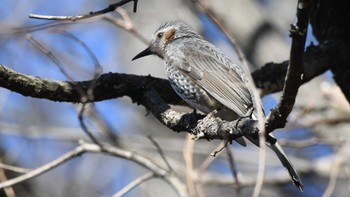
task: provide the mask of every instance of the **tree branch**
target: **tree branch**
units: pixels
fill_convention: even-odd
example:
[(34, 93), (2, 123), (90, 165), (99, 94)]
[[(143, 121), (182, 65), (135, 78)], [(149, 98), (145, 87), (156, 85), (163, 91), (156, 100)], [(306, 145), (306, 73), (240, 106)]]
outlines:
[[(144, 106), (148, 110), (163, 124), (174, 131), (179, 132), (184, 131), (189, 132), (195, 135), (195, 139), (223, 139), (231, 141), (242, 136), (242, 131), (244, 127), (245, 133), (253, 133), (257, 132), (256, 121), (245, 119), (238, 120), (232, 122), (224, 121), (216, 117), (207, 117), (206, 121), (201, 121), (199, 125), (197, 121), (205, 117), (203, 115), (191, 113), (179, 113), (172, 110), (168, 104), (179, 104), (184, 102), (174, 93), (167, 80), (154, 78), (149, 76), (140, 76), (124, 74), (109, 73), (100, 76), (95, 82), (96, 86), (92, 90), (92, 101), (98, 101), (126, 96), (130, 97), (132, 101)], [(38, 98), (43, 98), (55, 101), (77, 102), (81, 102), (81, 96), (75, 87), (79, 86), (84, 91), (90, 88), (91, 81), (74, 82), (47, 80), (18, 73), (10, 69), (0, 65), (0, 86), (19, 93), (25, 96), (30, 96)]]
[[(44, 79), (23, 74), (17, 72), (0, 64), (0, 86), (23, 95), (38, 98), (42, 98), (54, 101), (76, 103), (81, 102), (81, 95), (76, 87), (80, 87), (84, 91), (91, 90), (91, 102), (112, 99), (127, 96), (134, 102), (147, 108), (162, 123), (169, 128), (177, 132), (184, 131), (191, 132), (197, 125), (197, 121), (205, 116), (188, 113), (178, 113), (172, 110), (168, 104), (183, 105), (187, 105), (173, 90), (167, 80), (156, 78), (149, 76), (140, 76), (128, 74), (112, 73), (103, 74), (96, 79), (88, 81), (73, 82), (67, 81), (60, 81)], [(304, 83), (326, 70), (332, 58), (327, 56), (328, 51), (334, 49), (334, 46), (321, 45), (323, 46), (310, 46), (305, 54), (305, 60), (303, 66), (305, 76), (301, 83)], [(193, 132), (197, 139), (203, 138), (210, 139), (234, 139), (241, 135), (239, 129), (231, 129), (237, 125), (216, 119), (212, 119), (200, 128)], [(263, 90), (266, 93), (278, 91), (281, 88), (276, 83), (283, 83), (283, 80), (272, 82), (273, 77), (267, 78), (261, 77), (265, 75), (272, 76), (267, 73), (274, 73), (278, 76), (282, 76), (281, 72), (272, 72), (277, 67), (287, 67), (285, 62), (280, 64), (268, 64), (260, 70), (253, 73), (257, 86), (267, 88)], [(244, 125), (250, 129), (248, 132), (256, 132), (255, 124), (250, 123), (242, 120), (240, 126)], [(91, 88), (91, 83), (95, 83), (95, 86)]]
[(125, 187), (117, 193), (112, 197), (121, 197), (125, 195), (130, 191), (136, 187), (144, 182), (145, 182), (155, 177), (156, 176), (152, 173), (148, 173), (144, 175), (139, 177)]
[[(315, 45), (308, 46), (304, 54), (304, 60), (302, 66), (303, 79), (301, 79), (301, 83), (304, 84), (328, 70), (333, 63), (338, 61), (336, 56), (329, 55), (332, 52), (341, 50), (341, 48), (331, 43), (325, 43), (318, 46), (313, 46)], [(280, 63), (267, 63), (259, 69), (253, 72), (252, 75), (256, 87), (260, 89), (262, 96), (273, 93), (280, 92), (283, 88), (284, 83), (289, 61), (285, 61)]]
[(75, 21), (90, 18), (95, 17), (106, 13), (115, 11), (117, 8), (123, 5), (132, 1), (134, 2), (133, 8), (133, 12), (136, 12), (137, 10), (137, 6), (138, 0), (121, 0), (121, 1), (117, 3), (111, 4), (106, 8), (98, 11), (92, 12), (87, 13), (89, 14), (70, 16), (52, 16), (46, 15), (30, 14), (29, 17), (30, 18), (40, 19), (49, 20), (71, 21)]
[(82, 142), (79, 146), (56, 159), (48, 163), (25, 174), (21, 175), (17, 177), (4, 182), (0, 183), (0, 189), (12, 186), (19, 183), (30, 179), (40, 175), (68, 161), (85, 153), (96, 153), (101, 154), (101, 153), (129, 160), (138, 164), (144, 167), (152, 172), (157, 177), (161, 177), (175, 189), (179, 196), (187, 196), (186, 189), (182, 182), (173, 174), (162, 168), (148, 159), (144, 157), (133, 152), (128, 151), (110, 146), (104, 145), (103, 151), (98, 145)]
[[(172, 110), (168, 104), (183, 105), (187, 105), (173, 90), (167, 80), (156, 78), (149, 76), (140, 76), (128, 74), (110, 73), (103, 74), (95, 80), (75, 82), (48, 80), (19, 73), (0, 64), (0, 86), (24, 95), (39, 98), (62, 102), (81, 102), (81, 94), (76, 87), (78, 87), (85, 92), (91, 89), (91, 102), (112, 99), (127, 96), (134, 102), (147, 108), (158, 120), (169, 128), (177, 132), (184, 131), (193, 132), (197, 139), (203, 138), (210, 139), (234, 139), (240, 135), (239, 129), (232, 129), (233, 125), (221, 120), (211, 120), (205, 125), (201, 124), (201, 128), (197, 127), (197, 121), (205, 116), (182, 113), (178, 113)], [(303, 79), (299, 79), (301, 83), (305, 83), (311, 79), (327, 70), (334, 59), (328, 56), (329, 52), (335, 50), (336, 46), (327, 43), (319, 46), (309, 46), (304, 56), (305, 60), (302, 66)], [(280, 91), (284, 82), (284, 78), (287, 68), (288, 62), (283, 62), (279, 64), (266, 64), (262, 69), (258, 70), (253, 73), (254, 81), (259, 88), (263, 88), (264, 94)], [(243, 121), (242, 125), (248, 124), (251, 132), (255, 132), (254, 124)], [(95, 86), (90, 86), (93, 82)], [(231, 125), (231, 129), (227, 128)], [(197, 130), (191, 131), (196, 128)]]
[[(169, 104), (186, 105), (176, 93), (172, 89), (168, 81), (164, 79), (155, 78), (150, 76), (140, 76), (128, 74), (110, 73), (105, 73), (95, 80), (96, 85), (93, 89), (93, 101), (99, 101), (117, 98), (124, 96), (128, 96), (135, 102), (142, 104), (136, 96), (144, 93), (146, 89), (152, 86), (161, 96), (164, 101)], [(44, 79), (23, 74), (17, 72), (0, 64), (0, 86), (23, 95), (38, 98), (42, 98), (54, 101), (76, 103), (80, 102), (81, 96), (74, 86), (80, 86), (84, 91), (88, 90), (92, 81), (71, 82), (67, 81), (59, 81)], [(304, 61), (302, 69), (304, 76), (301, 82), (305, 83), (326, 71), (332, 63), (336, 62), (336, 57), (329, 56), (330, 52), (340, 50), (336, 45), (326, 43), (319, 46), (309, 46), (304, 55)], [(288, 65), (288, 61), (280, 63), (268, 63), (260, 69), (252, 73), (256, 86), (262, 89), (264, 95), (277, 92), (282, 90)]]
[(266, 134), (267, 134), (278, 128), (284, 127), (287, 121), (286, 120), (292, 109), (294, 105), (296, 96), (299, 88), (302, 83), (304, 76), (302, 70), (304, 51), (307, 32), (311, 4), (310, 0), (299, 0), (297, 7), (297, 20), (296, 24), (291, 26), (290, 32), (292, 37), (292, 43), (289, 63), (287, 71), (286, 80), (284, 84), (282, 95), (279, 104), (271, 112), (268, 117), (266, 121)]
[[(168, 104), (185, 104), (172, 89), (168, 81), (164, 79), (155, 78), (150, 76), (140, 76), (128, 74), (110, 73), (106, 73), (94, 80), (96, 85), (93, 87), (92, 92), (93, 101), (99, 101), (117, 98), (127, 96), (139, 104), (143, 103), (139, 96), (143, 94), (148, 89), (151, 87), (155, 89), (163, 98)], [(87, 81), (75, 82), (51, 80), (22, 74), (15, 71), (0, 64), (0, 87), (16, 92), (24, 96), (28, 96), (36, 98), (41, 98), (61, 102), (68, 102), (77, 103), (81, 102), (81, 94), (77, 91), (76, 86), (81, 87), (82, 90), (86, 92), (90, 88), (92, 81)]]

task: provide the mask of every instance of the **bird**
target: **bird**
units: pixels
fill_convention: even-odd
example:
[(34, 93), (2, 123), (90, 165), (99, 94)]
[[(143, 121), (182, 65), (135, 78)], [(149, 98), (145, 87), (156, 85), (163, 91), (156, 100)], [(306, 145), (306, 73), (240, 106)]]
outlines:
[[(246, 116), (248, 112), (263, 106), (255, 102), (254, 95), (254, 87), (251, 80), (244, 71), (242, 64), (238, 59), (229, 59), (222, 51), (199, 35), (188, 25), (181, 21), (168, 21), (164, 23), (152, 34), (149, 46), (134, 57), (131, 61), (150, 55), (155, 55), (164, 60), (168, 79), (173, 89), (188, 105), (205, 114), (209, 114), (215, 111), (217, 116), (224, 120), (231, 121)], [(294, 185), (302, 191), (304, 187), (300, 177), (286, 154), (273, 136), (269, 134), (266, 139), (267, 146), (273, 150), (283, 165), (288, 171)], [(251, 133), (243, 136), (259, 147), (259, 136)], [(238, 143), (245, 145), (244, 139), (237, 139)], [(252, 118), (257, 119), (257, 115), (253, 113)]]

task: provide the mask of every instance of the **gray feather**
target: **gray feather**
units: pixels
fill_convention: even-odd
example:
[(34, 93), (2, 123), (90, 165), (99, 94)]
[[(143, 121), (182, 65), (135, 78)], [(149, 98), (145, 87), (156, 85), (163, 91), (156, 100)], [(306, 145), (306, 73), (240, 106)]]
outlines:
[[(188, 42), (184, 42), (186, 43), (182, 49), (185, 57), (184, 61), (186, 66), (182, 65), (179, 69), (183, 70), (185, 74), (189, 76), (194, 82), (205, 90), (209, 94), (226, 107), (230, 109), (239, 116), (244, 116), (253, 105), (251, 93), (247, 87), (248, 80), (242, 70), (233, 64), (220, 50), (215, 48), (215, 46), (201, 39), (191, 39), (194, 41)], [(215, 57), (212, 56), (213, 52), (213, 46), (215, 49)]]

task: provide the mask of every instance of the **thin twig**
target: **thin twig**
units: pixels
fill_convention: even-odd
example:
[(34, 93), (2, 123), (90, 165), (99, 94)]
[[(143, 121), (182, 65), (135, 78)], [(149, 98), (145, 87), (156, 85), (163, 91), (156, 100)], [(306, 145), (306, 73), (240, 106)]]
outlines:
[[(259, 142), (260, 146), (259, 153), (259, 162), (258, 169), (257, 180), (256, 184), (254, 188), (253, 197), (257, 197), (260, 195), (263, 183), (264, 183), (265, 168), (266, 156), (266, 144), (265, 146), (266, 139), (264, 133), (264, 132), (260, 133), (259, 134)], [(262, 130), (264, 130), (263, 128)]]
[(116, 18), (109, 16), (103, 16), (102, 20), (103, 19), (112, 24), (129, 32), (130, 33), (145, 44), (148, 45), (150, 41), (137, 30), (136, 31), (135, 26), (133, 22), (128, 14), (123, 8), (119, 7), (116, 11), (121, 15), (122, 19)]
[(331, 197), (333, 192), (334, 192), (335, 187), (337, 180), (337, 178), (339, 174), (341, 167), (344, 161), (343, 157), (337, 156), (333, 164), (333, 165), (330, 176), (329, 183), (325, 191), (322, 196), (323, 197)]
[(73, 22), (69, 21), (63, 21), (65, 22), (57, 21), (51, 21), (49, 22), (48, 22), (36, 25), (26, 26), (13, 28), (10, 32), (15, 34), (16, 33), (29, 33), (42, 30), (60, 26), (69, 25), (75, 24)]
[[(45, 55), (55, 64), (62, 74), (66, 77), (71, 81), (75, 80), (68, 74), (68, 73), (65, 69), (63, 65), (59, 59), (48, 49), (42, 44), (38, 41), (29, 33), (27, 33), (25, 37), (26, 37), (26, 39), (30, 41), (39, 51)], [(80, 89), (79, 91), (81, 91)], [(81, 93), (83, 93), (82, 91)]]
[(31, 171), (31, 169), (24, 168), (15, 166), (9, 165), (2, 163), (0, 163), (0, 169), (3, 169), (19, 173), (27, 173)]
[[(95, 79), (101, 75), (103, 71), (102, 67), (98, 59), (93, 51), (87, 44), (71, 33), (64, 30), (54, 30), (54, 32), (58, 33), (67, 37), (75, 41), (81, 46), (82, 46), (85, 51), (86, 51), (88, 55), (91, 59), (93, 63), (94, 67), (94, 76), (93, 78)], [(94, 84), (93, 82), (91, 86), (94, 86)]]
[(13, 186), (14, 185), (33, 178), (45, 173), (80, 155), (88, 152), (89, 153), (105, 154), (129, 160), (138, 164), (144, 167), (152, 172), (156, 176), (162, 177), (168, 184), (174, 188), (178, 195), (182, 197), (187, 196), (186, 188), (180, 180), (173, 174), (154, 163), (150, 160), (136, 153), (117, 148), (111, 146), (105, 145), (103, 151), (98, 145), (84, 142), (80, 142), (79, 146), (50, 162), (42, 166), (35, 169), (30, 172), (4, 182), (0, 183), (0, 189)]
[(191, 134), (187, 134), (186, 136), (186, 140), (183, 152), (184, 157), (185, 161), (186, 169), (186, 176), (187, 184), (190, 196), (196, 196), (196, 192), (194, 182), (193, 162), (193, 151), (195, 140), (193, 140)]
[(226, 152), (228, 157), (227, 160), (229, 164), (230, 169), (232, 173), (232, 174), (237, 186), (236, 189), (236, 196), (239, 197), (241, 196), (241, 189), (240, 182), (238, 176), (237, 170), (236, 170), (234, 158), (233, 153), (230, 147), (226, 147)]
[(244, 66), (246, 73), (251, 73), (247, 71), (249, 71), (249, 67), (246, 59), (242, 50), (239, 46), (234, 38), (224, 25), (222, 24), (214, 12), (210, 9), (208, 5), (207, 5), (201, 0), (192, 0), (196, 5), (204, 11), (217, 26), (221, 30), (232, 45), (235, 51), (238, 56), (239, 60)]
[(130, 183), (117, 193), (114, 195), (112, 196), (115, 197), (121, 197), (125, 195), (133, 189), (144, 182), (145, 182), (155, 177), (156, 177), (154, 173), (148, 173), (144, 175), (139, 177)]
[[(16, 197), (16, 193), (15, 193), (13, 188), (11, 187), (7, 187), (9, 188), (5, 188), (3, 191), (3, 193), (4, 193), (6, 197)], [(8, 180), (8, 179), (5, 173), (5, 170), (0, 168), (0, 182), (4, 182)]]
[(257, 180), (256, 184), (254, 188), (253, 197), (258, 197), (260, 194), (264, 180), (265, 171), (266, 153), (266, 132), (264, 123), (265, 117), (264, 113), (260, 104), (262, 102), (260, 98), (259, 94), (254, 84), (250, 84), (254, 87), (253, 96), (253, 102), (255, 103), (254, 108), (255, 109), (257, 113), (256, 112), (258, 123), (257, 127), (258, 127), (259, 132), (258, 134), (259, 138), (259, 148), (260, 146), (259, 153), (259, 162)]
[(219, 149), (217, 149), (210, 153), (210, 156), (215, 157), (220, 153), (226, 148), (227, 148), (229, 141), (230, 140), (224, 140), (223, 145), (222, 147), (219, 147)]
[(169, 171), (174, 172), (174, 171), (171, 166), (167, 159), (166, 160), (165, 154), (159, 145), (152, 137), (153, 136), (148, 136), (148, 138), (157, 149), (159, 153), (159, 154), (166, 165), (168, 167)]
[(311, 137), (313, 138), (302, 140), (292, 140), (280, 139), (279, 141), (280, 145), (285, 147), (300, 148), (304, 148), (312, 146), (321, 144), (325, 144), (335, 146), (339, 146), (343, 145), (346, 141), (346, 140), (341, 138), (333, 139), (324, 139), (316, 137)]
[(136, 13), (138, 0), (121, 0), (120, 2), (113, 4), (111, 4), (106, 8), (98, 11), (92, 12), (87, 13), (89, 14), (70, 16), (53, 16), (47, 15), (31, 14), (30, 13), (29, 18), (41, 19), (46, 20), (50, 20), (69, 21), (75, 21), (90, 18), (105, 14), (106, 13), (115, 11), (117, 8), (123, 5), (132, 1), (134, 2), (133, 12), (134, 11)]
[[(94, 100), (93, 91), (94, 88), (96, 84), (97, 78), (101, 75), (102, 71), (102, 67), (93, 51), (81, 40), (72, 34), (66, 31), (55, 31), (75, 41), (84, 48), (85, 52), (86, 51), (93, 62), (95, 68), (94, 71), (94, 76), (92, 82), (87, 90), (86, 90), (84, 95), (88, 96), (87, 97), (87, 101), (83, 101), (83, 105), (80, 111), (78, 116), (80, 123), (81, 127), (94, 143), (98, 144), (103, 149), (102, 145), (92, 133), (88, 128), (84, 121), (84, 114), (87, 103), (93, 100)], [(97, 113), (93, 105), (91, 105), (91, 109), (96, 113)]]
[(344, 168), (345, 173), (347, 180), (347, 191), (345, 195), (346, 196), (350, 196), (350, 174), (349, 167), (347, 166), (345, 167)]
[[(204, 173), (213, 162), (216, 158), (218, 158), (218, 157), (221, 153), (220, 151), (217, 156), (217, 157), (212, 157), (214, 156), (208, 155), (206, 158), (202, 163), (198, 169), (197, 172), (198, 170), (198, 177), (197, 175), (198, 180), (201, 180), (204, 174)], [(224, 142), (222, 142), (213, 150), (217, 150), (221, 147), (224, 146)]]
[[(84, 116), (85, 108), (87, 104), (87, 102), (94, 100), (93, 90), (96, 84), (97, 78), (101, 75), (102, 71), (102, 67), (93, 51), (81, 40), (72, 34), (66, 31), (60, 31), (59, 33), (68, 37), (79, 43), (84, 49), (86, 51), (93, 62), (94, 66), (94, 76), (90, 85), (88, 89), (84, 92), (87, 97), (87, 101), (85, 103), (83, 100), (83, 105), (80, 111), (78, 116), (80, 123), (81, 127), (94, 143), (98, 144), (103, 149), (102, 145), (92, 133), (85, 124), (84, 120)], [(91, 106), (92, 110), (96, 113), (97, 113), (92, 104)]]
[(6, 188), (30, 179), (31, 179), (44, 173), (64, 163), (72, 158), (77, 156), (85, 152), (84, 148), (82, 146), (78, 146), (78, 147), (71, 151), (65, 154), (51, 162), (48, 163), (25, 174), (21, 175), (17, 177), (4, 182), (0, 183), (0, 189)]
[(254, 87), (253, 96), (254, 108), (252, 109), (256, 110), (256, 114), (258, 122), (257, 126), (259, 131), (258, 136), (259, 134), (259, 148), (260, 146), (259, 153), (259, 162), (257, 180), (254, 190), (253, 195), (254, 197), (258, 197), (260, 194), (264, 180), (265, 171), (266, 153), (266, 132), (264, 123), (265, 117), (263, 110), (260, 104), (262, 102), (256, 87), (254, 83), (249, 84)]
[(84, 119), (84, 115), (85, 109), (88, 104), (88, 103), (84, 102), (86, 103), (83, 103), (81, 108), (78, 114), (78, 117), (80, 126), (83, 130), (93, 142), (99, 146), (100, 146), (101, 149), (104, 149), (103, 145), (100, 143), (98, 139), (94, 136), (92, 132), (85, 123)]
[[(74, 81), (73, 77), (71, 77), (65, 69), (63, 65), (59, 59), (48, 49), (42, 44), (34, 38), (33, 37), (30, 33), (27, 33), (26, 36), (27, 39), (41, 52), (45, 55), (57, 66), (61, 73), (71, 81)], [(75, 85), (76, 90), (77, 90), (81, 97), (80, 98), (80, 99), (83, 103), (85, 99), (86, 101), (86, 95), (85, 91), (80, 87), (81, 86)]]
[[(62, 31), (62, 33), (68, 37), (75, 40), (75, 41), (79, 42), (92, 58), (95, 66), (94, 78), (92, 82), (85, 92), (80, 86), (76, 85), (75, 86), (79, 93), (81, 102), (83, 105), (78, 115), (78, 120), (79, 118), (80, 125), (83, 130), (89, 137), (93, 142), (97, 144), (103, 149), (102, 145), (92, 133), (85, 124), (84, 119), (84, 111), (87, 103), (94, 99), (93, 97), (93, 93), (92, 91), (96, 83), (96, 80), (102, 71), (102, 69), (97, 59), (94, 54), (89, 47), (88, 47), (80, 40), (71, 34), (67, 32)], [(27, 35), (26, 33), (26, 38), (39, 50), (44, 54), (50, 58), (59, 69), (69, 80), (74, 81), (74, 80), (68, 73), (64, 68), (64, 67), (57, 57), (48, 49), (35, 39), (28, 33)]]
[(92, 108), (88, 108), (87, 112), (86, 110), (86, 115), (92, 120), (103, 134), (106, 135), (107, 140), (115, 146), (121, 148), (123, 147), (123, 144), (121, 140), (120, 141), (119, 133), (116, 129), (112, 127), (108, 121), (106, 121), (105, 117), (101, 115), (99, 111), (94, 107)]
[(101, 64), (100, 64), (98, 59), (95, 54), (90, 47), (86, 45), (87, 44), (72, 34), (66, 31), (62, 30), (60, 31), (56, 30), (55, 32), (57, 32), (75, 41), (81, 46), (82, 46), (85, 51), (86, 51), (88, 55), (91, 59), (93, 63), (94, 67), (94, 75), (91, 83), (90, 86), (85, 92), (88, 98), (87, 98), (89, 102), (94, 99), (93, 93), (93, 89), (96, 85), (96, 81), (98, 77), (102, 74), (103, 70)]

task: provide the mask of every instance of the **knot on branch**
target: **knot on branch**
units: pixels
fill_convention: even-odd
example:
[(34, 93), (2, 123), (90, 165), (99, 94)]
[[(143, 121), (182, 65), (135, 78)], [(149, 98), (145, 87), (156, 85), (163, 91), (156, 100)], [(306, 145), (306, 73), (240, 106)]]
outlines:
[(230, 142), (240, 137), (247, 135), (257, 134), (260, 131), (257, 127), (257, 121), (252, 119), (248, 117), (243, 117), (233, 121), (229, 121), (223, 120), (221, 118), (213, 116), (207, 116), (203, 119), (199, 120), (197, 126), (193, 129), (191, 131), (194, 136), (195, 140), (201, 139), (205, 139), (210, 140), (215, 139), (226, 140)]

